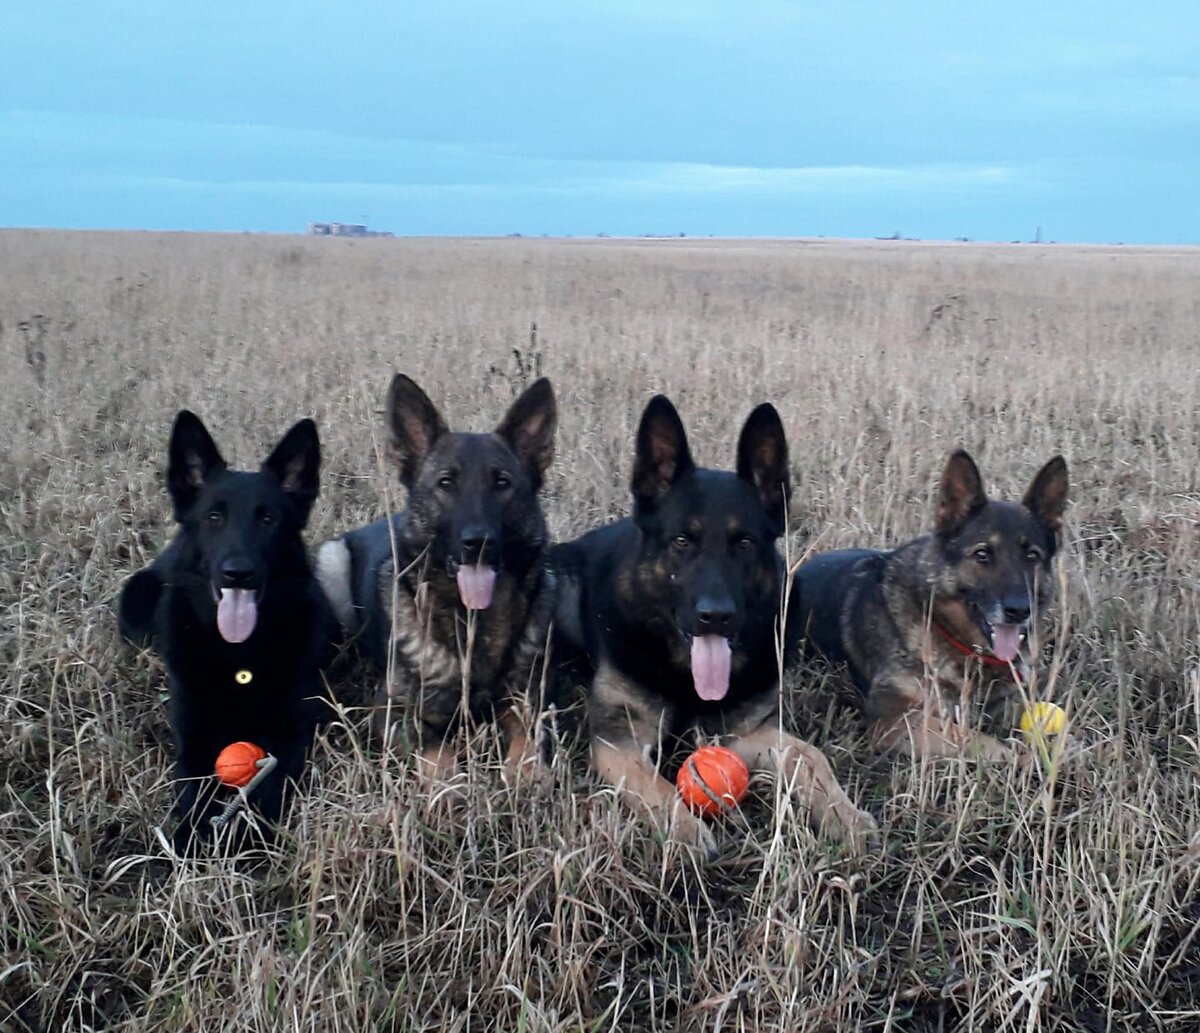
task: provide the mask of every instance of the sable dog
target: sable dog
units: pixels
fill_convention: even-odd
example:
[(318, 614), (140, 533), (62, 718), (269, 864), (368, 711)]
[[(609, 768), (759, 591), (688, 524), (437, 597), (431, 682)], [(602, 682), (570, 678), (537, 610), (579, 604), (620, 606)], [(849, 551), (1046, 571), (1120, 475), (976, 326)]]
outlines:
[(510, 764), (519, 763), (527, 751), (520, 711), (540, 682), (554, 604), (555, 579), (546, 562), (547, 529), (537, 494), (553, 458), (557, 405), (548, 379), (535, 381), (514, 403), (493, 434), (452, 433), (426, 394), (408, 376), (395, 376), (387, 400), (393, 455), (408, 496), (407, 509), (323, 545), (318, 555), (317, 572), (346, 630), (357, 635), (361, 650), (386, 679), (376, 697), (375, 728), (386, 740), (393, 733), (392, 702), (403, 704), (415, 720), (417, 742), (431, 775), (452, 768), (456, 755), (448, 741), (462, 721), (497, 720), (506, 735)]
[(796, 599), (810, 647), (833, 661), (845, 662), (863, 696), (873, 739), (880, 748), (896, 747), (919, 756), (951, 756), (966, 752), (999, 759), (1010, 751), (997, 740), (966, 727), (958, 710), (972, 687), (980, 703), (994, 709), (1012, 695), (1031, 670), (1028, 636), (1047, 611), (1055, 592), (1050, 563), (1058, 547), (1068, 493), (1068, 469), (1061, 455), (1050, 460), (1034, 479), (1021, 504), (988, 500), (978, 468), (965, 451), (950, 456), (941, 479), (934, 531), (893, 551), (849, 550), (820, 554), (801, 566), (795, 578)]
[(712, 835), (702, 822), (678, 805), (674, 785), (661, 774), (696, 737), (722, 736), (753, 770), (771, 771), (794, 785), (814, 824), (843, 839), (860, 842), (874, 832), (875, 822), (848, 799), (820, 751), (779, 728), (779, 665), (776, 646), (784, 570), (775, 544), (784, 531), (790, 489), (787, 442), (776, 409), (762, 404), (747, 419), (737, 445), (737, 473), (696, 468), (679, 415), (668, 399), (658, 395), (648, 404), (639, 426), (632, 482), (633, 516), (592, 531), (554, 551), (562, 580), (556, 628), (566, 647), (582, 647), (593, 673), (588, 700), (588, 726), (593, 767), (602, 778), (659, 815), (671, 814), (675, 838), (714, 853)]
[(222, 804), (213, 774), (216, 756), (226, 746), (241, 739), (255, 742), (278, 759), (277, 768), (257, 787), (251, 802), (268, 822), (278, 820), (287, 784), (300, 776), (321, 710), (318, 668), (332, 656), (337, 626), (323, 593), (311, 574), (301, 534), (319, 490), (319, 439), (311, 419), (294, 425), (257, 472), (230, 471), (200, 419), (186, 409), (177, 415), (170, 438), (167, 484), (180, 530), (170, 546), (147, 568), (127, 579), (119, 598), (119, 627), (125, 638), (138, 645), (154, 644), (161, 650), (170, 676), (170, 713), (177, 746), (177, 848), (183, 850), (211, 834), (210, 820)]

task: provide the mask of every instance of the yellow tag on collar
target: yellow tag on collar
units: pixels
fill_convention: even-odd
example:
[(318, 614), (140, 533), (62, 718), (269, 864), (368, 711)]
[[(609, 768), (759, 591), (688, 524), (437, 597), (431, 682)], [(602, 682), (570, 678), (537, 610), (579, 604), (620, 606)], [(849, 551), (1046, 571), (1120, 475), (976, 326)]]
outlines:
[(253, 679), (253, 673), (248, 669), (241, 669), (236, 672), (234, 677), (237, 684), (244, 686), (250, 684)]

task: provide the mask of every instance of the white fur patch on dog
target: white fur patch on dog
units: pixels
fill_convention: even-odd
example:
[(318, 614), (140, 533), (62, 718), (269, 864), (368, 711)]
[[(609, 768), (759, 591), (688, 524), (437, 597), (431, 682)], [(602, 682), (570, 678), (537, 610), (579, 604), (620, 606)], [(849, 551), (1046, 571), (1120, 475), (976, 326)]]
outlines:
[(343, 539), (333, 539), (321, 545), (316, 556), (315, 575), (344, 630), (349, 634), (356, 629), (355, 613), (351, 580), (352, 572), (351, 554)]

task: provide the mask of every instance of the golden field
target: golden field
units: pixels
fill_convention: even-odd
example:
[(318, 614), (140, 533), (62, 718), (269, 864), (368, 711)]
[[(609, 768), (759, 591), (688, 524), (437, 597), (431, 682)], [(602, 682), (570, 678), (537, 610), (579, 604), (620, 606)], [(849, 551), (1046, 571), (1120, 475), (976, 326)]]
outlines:
[[(0, 231), (0, 719), (0, 1030), (1195, 1030), (1200, 1016), (1200, 250), (795, 241), (326, 240), (284, 237)], [(561, 409), (558, 455), (544, 497), (554, 535), (562, 539), (625, 511), (633, 432), (644, 401), (663, 390), (679, 405), (699, 462), (731, 466), (738, 427), (756, 402), (774, 401), (790, 434), (795, 492), (792, 549), (895, 544), (927, 527), (940, 463), (954, 446), (969, 448), (995, 492), (1014, 496), (1056, 451), (1070, 462), (1072, 497), (1056, 646), (1038, 690), (1068, 707), (1077, 742), (1052, 764), (916, 763), (869, 753), (848, 691), (816, 667), (789, 680), (794, 728), (825, 749), (847, 788), (881, 823), (882, 852), (857, 859), (816, 838), (765, 783), (745, 816), (720, 828), (721, 859), (699, 869), (621, 811), (576, 754), (560, 750), (547, 776), (506, 788), (483, 734), (455, 778), (424, 791), (396, 755), (378, 756), (346, 709), (321, 738), (277, 853), (265, 863), (173, 860), (154, 831), (171, 807), (170, 746), (161, 663), (119, 642), (112, 607), (122, 578), (152, 557), (172, 532), (162, 479), (169, 422), (180, 407), (195, 409), (234, 465), (255, 466), (292, 421), (313, 415), (323, 442), (323, 489), (308, 536), (313, 544), (403, 502), (382, 457), (382, 398), (394, 371), (411, 374), (457, 428), (486, 430), (537, 371), (552, 377)]]

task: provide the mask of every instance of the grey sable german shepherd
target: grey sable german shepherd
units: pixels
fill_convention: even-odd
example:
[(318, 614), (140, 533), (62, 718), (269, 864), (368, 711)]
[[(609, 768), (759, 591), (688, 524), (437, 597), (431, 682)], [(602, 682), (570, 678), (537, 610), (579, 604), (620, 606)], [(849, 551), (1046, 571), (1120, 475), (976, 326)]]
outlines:
[(633, 516), (597, 529), (554, 550), (561, 581), (556, 629), (565, 649), (582, 648), (591, 677), (587, 708), (592, 767), (603, 780), (619, 788), (627, 800), (668, 821), (674, 839), (712, 854), (715, 846), (709, 828), (678, 804), (674, 786), (665, 776), (697, 738), (721, 737), (755, 771), (771, 771), (794, 787), (814, 825), (857, 844), (873, 834), (876, 823), (847, 798), (821, 751), (781, 729), (777, 637), (785, 572), (775, 545), (784, 531), (790, 488), (787, 442), (778, 414), (770, 404), (759, 405), (747, 419), (737, 445), (737, 473), (696, 468), (679, 415), (667, 397), (657, 396), (646, 406), (638, 431), (632, 480)]
[(527, 757), (524, 709), (539, 688), (555, 598), (555, 577), (546, 562), (547, 530), (538, 494), (553, 457), (557, 412), (551, 384), (543, 377), (523, 392), (493, 433), (452, 432), (426, 394), (408, 377), (397, 374), (386, 399), (392, 455), (408, 495), (406, 510), (323, 544), (317, 558), (317, 574), (347, 632), (357, 635), (360, 649), (384, 678), (375, 699), (374, 730), (390, 742), (407, 719), (426, 763), (421, 772), (428, 778), (453, 768), (457, 753), (450, 741), (464, 722), (497, 721), (506, 737), (508, 762), (515, 765)]
[(1068, 491), (1068, 468), (1062, 456), (1053, 457), (1037, 474), (1020, 504), (988, 499), (977, 465), (964, 450), (951, 454), (940, 481), (934, 531), (892, 551), (848, 550), (819, 554), (800, 567), (795, 577), (795, 596), (810, 648), (836, 662), (845, 662), (864, 699), (872, 739), (879, 748), (893, 747), (924, 758), (967, 754), (1000, 759), (1010, 752), (1002, 743), (963, 724), (970, 691), (989, 711), (1000, 708), (1029, 676), (1033, 662), (1029, 642), (1053, 600), (1054, 589), (1051, 562), (1059, 546)]

